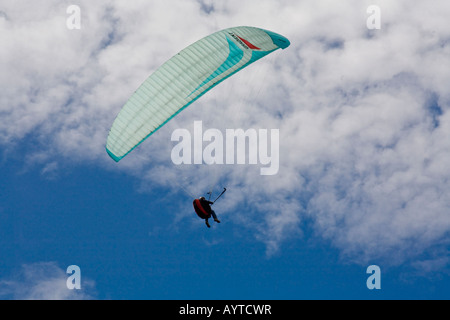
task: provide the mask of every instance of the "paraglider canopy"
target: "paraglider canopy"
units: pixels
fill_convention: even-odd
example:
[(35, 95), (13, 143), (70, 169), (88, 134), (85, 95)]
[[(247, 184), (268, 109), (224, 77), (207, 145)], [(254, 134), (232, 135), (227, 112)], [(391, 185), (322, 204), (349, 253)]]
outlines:
[(290, 45), (289, 40), (282, 36), (273, 32), (253, 27), (234, 27), (214, 33), (198, 41), (184, 49), (170, 59), (149, 76), (130, 98), (120, 111), (112, 126), (107, 139), (106, 150), (113, 160), (119, 161), (146, 139), (164, 125), (185, 108), (222, 81), (268, 54), (280, 48), (285, 49)]

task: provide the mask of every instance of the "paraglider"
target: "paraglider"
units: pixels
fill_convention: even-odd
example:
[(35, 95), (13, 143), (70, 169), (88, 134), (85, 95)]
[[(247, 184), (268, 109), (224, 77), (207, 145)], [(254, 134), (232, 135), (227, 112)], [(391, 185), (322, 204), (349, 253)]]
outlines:
[[(205, 197), (202, 196), (197, 199), (196, 198), (193, 202), (194, 209), (196, 213), (200, 218), (205, 220), (205, 223), (208, 228), (210, 228), (210, 225), (208, 219), (212, 217), (215, 222), (220, 223), (214, 210), (211, 209), (211, 205), (212, 205), (226, 192), (226, 188), (224, 188), (224, 189), (220, 195), (213, 201), (206, 200)], [(211, 191), (207, 193), (211, 196)]]
[[(279, 49), (286, 49), (290, 44), (289, 40), (283, 36), (273, 32), (258, 28), (242, 26), (225, 29), (204, 37), (181, 51), (162, 65), (148, 77), (128, 100), (122, 108), (114, 121), (107, 137), (106, 150), (110, 157), (117, 162), (121, 160), (145, 140), (179, 113), (221, 82), (234, 74), (267, 55)], [(210, 227), (208, 220), (211, 216), (218, 224), (220, 221), (210, 206), (214, 203), (202, 197), (193, 201), (195, 211), (200, 218), (205, 219), (206, 225)], [(216, 200), (227, 190), (225, 188)]]
[(111, 158), (118, 162), (151, 135), (187, 107), (215, 86), (232, 75), (265, 56), (280, 48), (285, 50), (290, 44), (289, 40), (277, 33), (254, 27), (233, 27), (216, 32), (204, 38), (185, 48), (166, 62), (147, 78), (123, 106), (116, 118), (110, 130), (107, 140), (106, 149)]
[(203, 196), (199, 198), (194, 200), (193, 203), (194, 209), (197, 214), (200, 218), (205, 220), (205, 223), (208, 228), (210, 228), (210, 223), (209, 225), (208, 219), (212, 216), (214, 220), (215, 221), (219, 223), (220, 223), (214, 210), (212, 210), (210, 205), (214, 203), (208, 200), (206, 200)]

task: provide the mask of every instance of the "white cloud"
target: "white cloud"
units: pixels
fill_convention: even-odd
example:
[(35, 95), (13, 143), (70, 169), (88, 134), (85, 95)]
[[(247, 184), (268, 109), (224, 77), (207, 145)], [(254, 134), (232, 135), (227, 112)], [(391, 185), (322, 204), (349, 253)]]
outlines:
[(43, 262), (23, 265), (17, 274), (13, 275), (10, 279), (0, 279), (0, 296), (6, 299), (25, 300), (83, 300), (94, 299), (94, 283), (90, 280), (82, 277), (81, 289), (68, 289), (66, 283), (69, 276), (66, 271), (62, 269), (54, 262)]
[[(234, 201), (223, 199), (224, 210), (232, 211), (238, 199), (259, 210), (253, 217), (261, 222), (254, 228), (255, 237), (265, 242), (272, 253), (288, 238), (301, 236), (302, 222), (307, 219), (311, 221), (317, 235), (328, 240), (347, 257), (361, 263), (376, 258), (397, 263), (417, 257), (429, 248), (441, 247), (450, 230), (449, 205), (450, 114), (450, 73), (447, 68), (450, 51), (450, 33), (447, 22), (450, 6), (446, 1), (411, 3), (407, 1), (319, 1), (311, 2), (289, 1), (181, 1), (81, 2), (82, 29), (70, 31), (65, 26), (65, 7), (58, 1), (44, 1), (31, 9), (29, 2), (15, 2), (4, 7), (0, 16), (0, 41), (6, 45), (1, 52), (0, 143), (8, 147), (34, 135), (38, 157), (27, 157), (42, 162), (43, 172), (59, 167), (58, 162), (87, 159), (114, 167), (104, 150), (107, 131), (124, 101), (155, 68), (184, 47), (213, 31), (235, 25), (254, 25), (278, 32), (288, 37), (292, 44), (287, 50), (275, 53), (223, 83), (173, 120), (117, 166), (146, 181), (165, 184), (163, 178), (176, 179), (181, 172), (186, 182), (210, 169), (198, 167), (186, 171), (170, 163), (170, 134), (176, 127), (190, 128), (194, 120), (203, 120), (204, 125), (213, 128), (280, 128), (280, 173), (273, 177), (262, 177), (250, 166), (224, 166), (219, 169), (221, 182), (228, 185)], [(367, 5), (378, 4), (381, 9), (381, 30), (367, 31)], [(211, 182), (204, 179), (192, 192), (197, 194)]]

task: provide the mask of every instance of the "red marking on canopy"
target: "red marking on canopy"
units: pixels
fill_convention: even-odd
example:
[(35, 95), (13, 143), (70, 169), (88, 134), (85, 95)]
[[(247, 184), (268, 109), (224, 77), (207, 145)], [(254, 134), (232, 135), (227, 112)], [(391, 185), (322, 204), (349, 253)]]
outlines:
[(257, 47), (251, 43), (247, 40), (246, 40), (239, 36), (237, 36), (240, 40), (244, 42), (250, 49), (254, 49), (259, 50), (261, 49)]

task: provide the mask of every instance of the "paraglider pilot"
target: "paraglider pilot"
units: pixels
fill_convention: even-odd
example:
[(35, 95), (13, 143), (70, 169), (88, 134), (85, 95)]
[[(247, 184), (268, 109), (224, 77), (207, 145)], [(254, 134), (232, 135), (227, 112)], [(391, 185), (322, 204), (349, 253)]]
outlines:
[(195, 199), (193, 204), (195, 210), (197, 214), (200, 218), (205, 219), (206, 226), (210, 229), (210, 223), (209, 225), (208, 219), (212, 216), (215, 222), (220, 223), (220, 221), (217, 217), (215, 212), (211, 208), (211, 204), (213, 204), (214, 203), (208, 200), (206, 200), (203, 196), (198, 199)]

